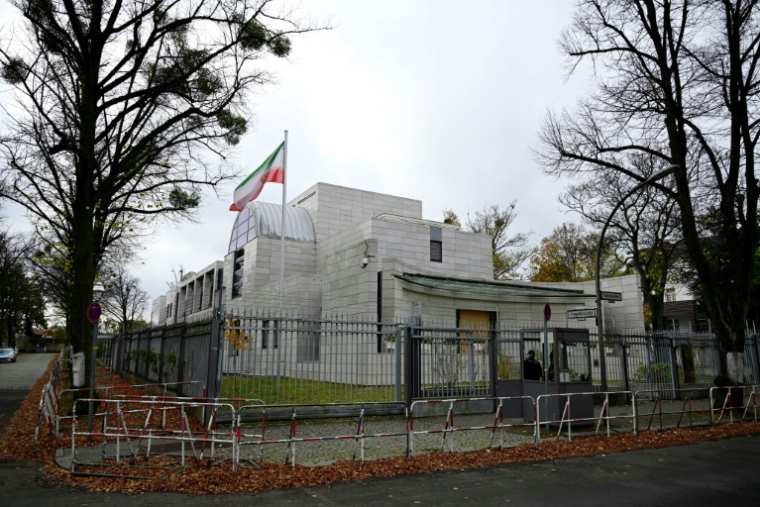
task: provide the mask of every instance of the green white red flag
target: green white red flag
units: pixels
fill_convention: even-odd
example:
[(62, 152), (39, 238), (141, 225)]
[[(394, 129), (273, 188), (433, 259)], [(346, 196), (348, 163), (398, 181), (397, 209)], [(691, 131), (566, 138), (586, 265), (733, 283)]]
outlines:
[(237, 187), (234, 192), (234, 202), (229, 209), (231, 211), (240, 211), (245, 207), (247, 203), (256, 199), (260, 194), (265, 183), (273, 182), (284, 184), (284, 153), (285, 141), (279, 145), (279, 146), (268, 158)]

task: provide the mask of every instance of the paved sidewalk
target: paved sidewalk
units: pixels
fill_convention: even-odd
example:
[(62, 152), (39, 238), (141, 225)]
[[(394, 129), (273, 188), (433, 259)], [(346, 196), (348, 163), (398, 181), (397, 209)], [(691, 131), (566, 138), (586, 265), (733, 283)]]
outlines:
[(316, 487), (297, 488), (256, 493), (195, 496), (177, 493), (148, 493), (133, 495), (98, 493), (63, 488), (47, 481), (34, 464), (0, 462), (0, 498), (14, 507), (42, 507), (64, 505), (95, 507), (184, 507), (189, 504), (198, 507), (225, 505), (230, 507), (357, 506), (368, 507), (392, 505), (426, 506), (499, 505), (578, 507), (592, 505), (613, 505), (617, 507), (688, 505), (692, 507), (713, 507), (717, 505), (757, 505), (760, 500), (760, 477), (757, 472), (757, 457), (760, 453), (760, 434), (691, 445), (537, 463), (509, 464), (486, 468), (394, 477)]

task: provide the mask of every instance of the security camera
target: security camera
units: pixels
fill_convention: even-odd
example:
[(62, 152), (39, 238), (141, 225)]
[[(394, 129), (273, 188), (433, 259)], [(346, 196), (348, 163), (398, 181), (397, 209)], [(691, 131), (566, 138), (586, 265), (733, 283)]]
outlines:
[(361, 269), (362, 268), (366, 268), (369, 263), (369, 259), (366, 255), (362, 260), (360, 264)]

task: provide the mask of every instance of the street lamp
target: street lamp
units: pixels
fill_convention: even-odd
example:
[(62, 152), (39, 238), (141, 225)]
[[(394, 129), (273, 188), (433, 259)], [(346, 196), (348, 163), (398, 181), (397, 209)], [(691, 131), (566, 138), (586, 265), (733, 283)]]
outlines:
[(672, 165), (652, 175), (648, 178), (637, 185), (625, 195), (621, 199), (612, 210), (603, 227), (600, 236), (596, 254), (595, 278), (597, 325), (599, 340), (600, 358), (600, 371), (602, 383), (601, 388), (604, 393), (607, 389), (606, 361), (604, 351), (604, 321), (602, 313), (600, 276), (601, 253), (604, 237), (607, 229), (613, 217), (621, 205), (632, 195), (644, 186), (648, 185), (667, 176), (680, 167), (676, 165)]

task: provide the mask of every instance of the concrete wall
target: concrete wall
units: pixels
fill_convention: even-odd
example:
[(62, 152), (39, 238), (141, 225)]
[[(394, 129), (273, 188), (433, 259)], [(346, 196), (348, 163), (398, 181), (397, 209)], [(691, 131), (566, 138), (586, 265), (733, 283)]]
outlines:
[[(377, 313), (377, 273), (385, 259), (396, 259), (405, 265), (407, 272), (487, 280), (492, 278), (492, 261), (490, 236), (469, 233), (447, 228), (442, 228), (443, 262), (430, 261), (430, 225), (387, 221), (379, 218), (374, 218), (335, 235), (328, 237), (317, 244), (317, 271), (321, 276), (323, 284), (323, 310), (353, 314)], [(360, 265), (366, 252), (370, 262), (364, 269)]]
[[(271, 284), (279, 285), (281, 260), (281, 240), (259, 237), (244, 245), (243, 284), (243, 295), (233, 298), (232, 293), (234, 266), (234, 253), (226, 254), (224, 262), (224, 278), (225, 296), (227, 305), (237, 307), (262, 305), (266, 308), (277, 308), (279, 304), (279, 291), (276, 297), (267, 292), (268, 296), (264, 296), (260, 291)], [(316, 264), (316, 247), (315, 243), (309, 243), (285, 240), (285, 278), (301, 275), (315, 276)]]
[(167, 310), (166, 295), (160, 296), (153, 301), (152, 306), (150, 323), (153, 325), (158, 325), (163, 324), (166, 320), (166, 308)]
[(290, 201), (288, 205), (303, 207), (308, 210), (314, 222), (317, 242), (359, 224), (363, 223), (380, 214), (386, 213), (422, 219), (422, 202), (418, 200), (384, 194), (323, 183), (317, 183)]

